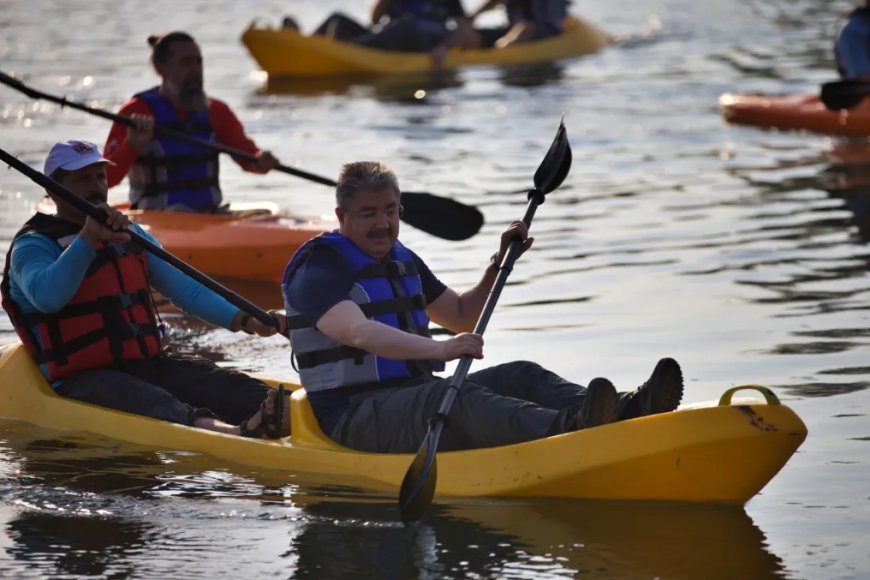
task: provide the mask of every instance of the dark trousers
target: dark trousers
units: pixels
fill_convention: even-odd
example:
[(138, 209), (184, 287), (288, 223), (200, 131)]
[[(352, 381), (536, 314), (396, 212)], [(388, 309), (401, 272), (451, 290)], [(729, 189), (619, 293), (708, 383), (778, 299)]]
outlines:
[(89, 370), (65, 379), (56, 388), (58, 394), (97, 405), (190, 426), (197, 417), (216, 417), (230, 424), (239, 424), (257, 412), (269, 389), (261, 382), (241, 372), (221, 368), (205, 358), (173, 354), (164, 354), (147, 360), (133, 362), (117, 367)]
[[(582, 404), (585, 396), (585, 388), (562, 378), (533, 362), (518, 361), (489, 368), (467, 375), (448, 415), (448, 422), (439, 440), (439, 450), (444, 451), (505, 445), (527, 441), (570, 430), (568, 413), (563, 412), (569, 407)], [(449, 378), (438, 378), (417, 386), (379, 389), (352, 396), (349, 409), (341, 416), (330, 434), (333, 439), (345, 446), (369, 452), (411, 453), (417, 450), (428, 428), (428, 419), (438, 411), (449, 384)]]

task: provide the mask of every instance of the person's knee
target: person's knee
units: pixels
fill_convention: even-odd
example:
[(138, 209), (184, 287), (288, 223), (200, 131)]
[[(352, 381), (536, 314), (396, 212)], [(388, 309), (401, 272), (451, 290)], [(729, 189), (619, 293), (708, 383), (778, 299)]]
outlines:
[(547, 371), (541, 365), (533, 361), (523, 360), (519, 360), (503, 364), (502, 366), (504, 371), (520, 375), (536, 374)]

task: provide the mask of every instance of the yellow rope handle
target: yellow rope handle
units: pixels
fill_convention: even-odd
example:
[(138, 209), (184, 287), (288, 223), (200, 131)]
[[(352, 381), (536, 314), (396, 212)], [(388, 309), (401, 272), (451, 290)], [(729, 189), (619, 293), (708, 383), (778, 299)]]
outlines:
[(719, 401), (719, 406), (725, 406), (730, 405), (733, 394), (738, 391), (746, 389), (751, 389), (760, 392), (764, 397), (768, 405), (781, 405), (780, 401), (776, 395), (769, 388), (759, 385), (742, 385), (728, 389), (724, 392)]

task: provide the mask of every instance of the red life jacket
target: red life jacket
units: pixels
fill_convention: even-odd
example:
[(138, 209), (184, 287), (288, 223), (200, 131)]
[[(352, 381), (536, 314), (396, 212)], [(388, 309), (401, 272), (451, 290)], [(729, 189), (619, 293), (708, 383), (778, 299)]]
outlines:
[[(7, 256), (0, 291), (2, 306), (8, 313), (15, 329), (26, 348), (52, 381), (87, 370), (106, 367), (156, 356), (162, 350), (155, 312), (148, 283), (146, 256), (143, 250), (133, 243), (101, 245), (75, 295), (62, 309), (53, 313), (23, 313), (17, 303), (10, 297), (9, 268), (12, 251), (11, 245)], [(55, 240), (80, 233), (80, 226), (55, 217), (37, 213), (16, 235), (13, 242), (26, 233), (35, 232), (48, 236)]]

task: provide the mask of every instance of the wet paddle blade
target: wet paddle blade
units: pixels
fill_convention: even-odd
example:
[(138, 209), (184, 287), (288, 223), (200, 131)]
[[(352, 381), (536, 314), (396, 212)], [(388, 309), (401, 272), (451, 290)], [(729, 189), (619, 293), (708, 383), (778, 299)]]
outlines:
[(854, 107), (861, 103), (866, 96), (870, 95), (870, 83), (853, 80), (844, 80), (825, 83), (821, 86), (820, 98), (827, 109), (835, 111)]
[(399, 496), (399, 504), (401, 519), (406, 523), (420, 520), (427, 510), (433, 499), (437, 480), (436, 450), (443, 422), (436, 419), (431, 422), (423, 441), (414, 459), (406, 473), (401, 486)]
[(568, 139), (564, 121), (561, 121), (554, 140), (537, 170), (533, 178), (536, 189), (542, 193), (546, 194), (551, 192), (560, 186), (569, 172), (572, 161), (572, 153)]
[(463, 204), (452, 199), (438, 196), (428, 193), (402, 192), (402, 204), (404, 209), (402, 217), (403, 221), (416, 228), (443, 239), (455, 241), (468, 239), (478, 233), (484, 222), (484, 218), (482, 214), (477, 208)]

